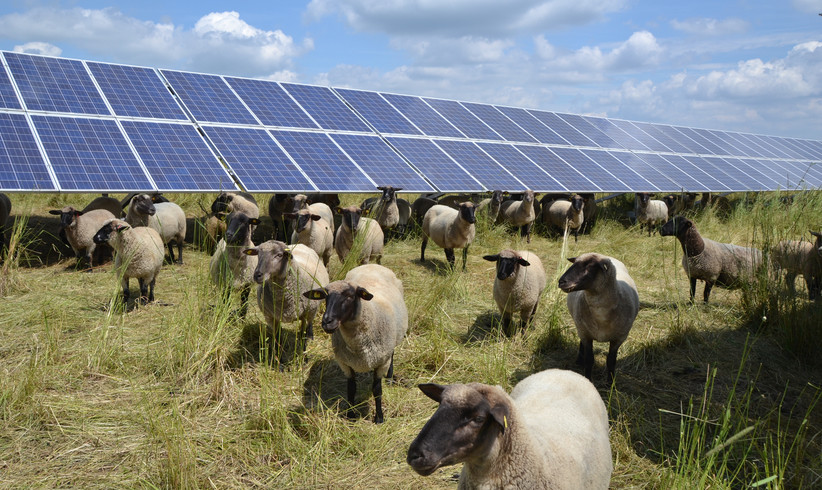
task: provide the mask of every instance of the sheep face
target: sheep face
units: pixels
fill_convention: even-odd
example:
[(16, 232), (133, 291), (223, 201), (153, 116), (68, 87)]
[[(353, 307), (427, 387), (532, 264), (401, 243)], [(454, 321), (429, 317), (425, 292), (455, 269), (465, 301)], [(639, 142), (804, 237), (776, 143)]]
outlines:
[(337, 330), (341, 324), (349, 321), (355, 318), (359, 310), (359, 304), (361, 300), (369, 301), (374, 297), (365, 288), (353, 285), (345, 281), (337, 281), (328, 285), (324, 288), (311, 290), (303, 293), (306, 298), (313, 300), (326, 300), (326, 309), (321, 324), (324, 331), (330, 334)]
[(579, 195), (575, 194), (575, 195), (571, 197), (570, 202), (571, 202), (571, 206), (577, 213), (581, 211), (583, 207), (584, 203), (584, 199)]
[(641, 207), (643, 207), (643, 208), (647, 206), (649, 202), (651, 197), (649, 193), (637, 193), (636, 196)]
[(528, 261), (520, 257), (513, 250), (504, 250), (498, 254), (492, 255), (487, 255), (483, 257), (486, 260), (496, 262), (496, 267), (497, 279), (503, 281), (513, 276), (517, 271), (519, 266), (527, 266), (531, 265)]
[(132, 198), (131, 205), (135, 212), (140, 215), (146, 215), (151, 216), (155, 215), (156, 211), (152, 197), (147, 194), (138, 194)]
[(476, 208), (472, 201), (467, 201), (459, 204), (459, 214), (460, 218), (470, 224), (475, 224), (476, 220), (475, 214)]
[(431, 474), (438, 468), (455, 464), (471, 459), (476, 455), (486, 454), (497, 439), (507, 427), (510, 414), (507, 405), (502, 403), (494, 404), (487, 396), (472, 386), (460, 384), (445, 386), (434, 384), (423, 384), (418, 386), (423, 393), (441, 404), (409, 447), (406, 461), (419, 475), (426, 476)]
[(391, 202), (396, 200), (395, 193), (403, 189), (401, 188), (395, 188), (391, 186), (381, 186), (376, 188), (383, 192), (381, 197), (382, 201), (387, 202)]
[(225, 234), (225, 239), (228, 244), (233, 245), (239, 245), (245, 243), (247, 239), (253, 231), (254, 227), (259, 225), (259, 219), (251, 218), (241, 212), (232, 212), (227, 218), (228, 223)]
[(693, 222), (688, 219), (681, 216), (675, 216), (662, 226), (660, 230), (660, 236), (682, 236), (687, 230), (693, 226)]
[(288, 268), (291, 258), (291, 252), (289, 247), (285, 243), (274, 240), (269, 240), (254, 248), (247, 249), (242, 252), (247, 255), (258, 256), (258, 263), (253, 274), (253, 280), (258, 284), (262, 284), (268, 280), (277, 280), (285, 277), (288, 272)]
[(322, 217), (315, 214), (311, 214), (308, 209), (302, 209), (296, 213), (287, 213), (282, 216), (286, 219), (292, 219), (296, 220), (295, 232), (300, 233), (306, 229), (309, 225), (310, 221), (318, 221)]
[(300, 210), (308, 207), (309, 204), (307, 195), (302, 194), (298, 194), (292, 198), (293, 206), (291, 212), (296, 214)]
[(504, 201), (504, 192), (501, 190), (494, 190), (492, 193), (491, 197), (491, 201), (500, 204)]
[(345, 226), (353, 232), (356, 231), (361, 217), (363, 213), (361, 208), (357, 206), (348, 206), (350, 207), (342, 208), (338, 207), (336, 210), (338, 214), (342, 215), (342, 225)]
[(75, 218), (83, 214), (82, 211), (75, 210), (72, 206), (67, 206), (60, 210), (50, 210), (49, 213), (53, 215), (60, 215), (61, 225), (65, 229), (77, 224)]
[(607, 273), (611, 265), (610, 261), (592, 254), (587, 254), (585, 256), (567, 259), (573, 264), (559, 279), (558, 287), (563, 291), (567, 293), (591, 289), (602, 275)]
[(97, 245), (109, 242), (113, 233), (118, 233), (131, 227), (123, 221), (114, 219), (108, 222), (101, 227), (95, 234), (92, 241)]

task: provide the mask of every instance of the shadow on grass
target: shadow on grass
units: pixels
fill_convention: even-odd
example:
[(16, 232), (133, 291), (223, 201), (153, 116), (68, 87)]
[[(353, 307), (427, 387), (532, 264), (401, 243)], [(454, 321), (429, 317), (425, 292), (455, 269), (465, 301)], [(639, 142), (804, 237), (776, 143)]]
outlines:
[(236, 349), (231, 353), (226, 362), (229, 368), (233, 369), (238, 368), (249, 362), (266, 363), (273, 367), (277, 367), (282, 370), (291, 363), (305, 359), (301, 344), (298, 340), (296, 332), (282, 327), (277, 344), (272, 344), (273, 338), (265, 323), (253, 322), (245, 322)]
[[(335, 360), (317, 360), (311, 367), (303, 385), (303, 405), (306, 410), (315, 410), (330, 409), (335, 411), (342, 417), (348, 417), (347, 386), (347, 379)], [(356, 403), (353, 409), (353, 418), (359, 419), (368, 417), (370, 409), (370, 401), (372, 397), (371, 385), (373, 378), (372, 373), (356, 373), (355, 378), (357, 382), (357, 392), (355, 396)], [(384, 386), (388, 381), (384, 379)]]
[[(444, 277), (452, 273), (450, 265), (446, 261), (428, 258), (423, 262), (419, 258), (410, 260), (410, 262), (424, 268), (430, 272)], [(456, 264), (456, 271), (462, 271), (460, 264), (461, 260), (458, 260)]]

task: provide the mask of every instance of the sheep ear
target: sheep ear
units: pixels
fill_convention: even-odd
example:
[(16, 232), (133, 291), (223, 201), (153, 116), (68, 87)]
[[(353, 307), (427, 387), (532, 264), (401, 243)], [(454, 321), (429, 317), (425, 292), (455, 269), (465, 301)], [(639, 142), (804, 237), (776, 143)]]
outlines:
[(343, 208), (341, 206), (337, 206), (335, 209), (335, 212), (338, 214), (343, 214)]
[(62, 213), (62, 211), (60, 210), (49, 210), (49, 214), (56, 215), (61, 215)]
[(364, 300), (369, 301), (373, 298), (373, 294), (372, 294), (362, 287), (357, 287), (356, 292), (356, 296)]
[(113, 230), (119, 233), (123, 231), (124, 230), (130, 229), (130, 226), (117, 224), (118, 225), (114, 225)]
[(396, 192), (398, 192), (404, 189), (402, 188), (395, 188), (394, 191)]
[(530, 266), (530, 262), (522, 258), (518, 258), (517, 262), (518, 262), (519, 265), (524, 266)]
[(242, 253), (249, 256), (257, 256), (260, 254), (259, 253), (258, 249), (254, 248), (250, 248), (249, 249), (245, 249)]
[(303, 293), (303, 296), (309, 299), (314, 300), (324, 300), (327, 296), (326, 290), (321, 289), (313, 289), (315, 290), (310, 290)]
[(361, 211), (361, 216), (366, 216), (370, 214), (371, 210), (370, 208), (366, 208)]
[(495, 406), (490, 410), (490, 414), (495, 421), (499, 424), (503, 433), (508, 427), (508, 421), (510, 418), (510, 411), (507, 405), (500, 403)]
[(813, 231), (809, 231), (813, 237), (822, 238), (822, 234), (818, 232)]
[(438, 403), (441, 403), (442, 399), (442, 394), (445, 388), (445, 386), (433, 383), (427, 383), (425, 384), (419, 384), (418, 388), (427, 396)]
[(250, 218), (248, 222), (249, 224), (254, 225), (260, 225), (260, 220), (256, 218)]
[(499, 260), (500, 257), (499, 254), (494, 254), (496, 255), (487, 255), (483, 256), (483, 259), (489, 261), (495, 262)]
[(578, 257), (571, 257), (566, 259), (568, 260), (568, 261), (572, 263), (576, 263), (575, 262), (577, 258)]

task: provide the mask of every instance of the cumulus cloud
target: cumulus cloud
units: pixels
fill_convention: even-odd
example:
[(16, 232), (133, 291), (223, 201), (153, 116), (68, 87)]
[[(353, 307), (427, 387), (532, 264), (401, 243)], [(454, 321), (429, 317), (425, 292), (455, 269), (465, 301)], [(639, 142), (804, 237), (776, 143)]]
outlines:
[(593, 79), (598, 79), (610, 73), (628, 71), (640, 68), (653, 66), (659, 63), (664, 50), (657, 41), (653, 34), (647, 31), (640, 31), (634, 33), (625, 41), (608, 51), (603, 51), (599, 46), (586, 46), (572, 52), (563, 53), (546, 41), (543, 36), (537, 36), (534, 41), (536, 56), (542, 59), (544, 63), (543, 70), (570, 73), (589, 74)]
[(34, 54), (50, 56), (60, 56), (62, 53), (62, 49), (49, 43), (43, 42), (29, 42), (24, 44), (14, 46), (13, 51), (21, 53)]
[(740, 19), (727, 19), (721, 20), (710, 18), (693, 18), (681, 21), (675, 19), (671, 21), (671, 26), (675, 29), (696, 36), (716, 36), (742, 33), (748, 30), (749, 26), (748, 22)]
[(429, 40), (421, 40), (404, 38), (393, 40), (390, 44), (396, 49), (401, 49), (410, 53), (417, 59), (428, 65), (439, 66), (458, 64), (464, 64), (500, 62), (507, 56), (507, 50), (515, 45), (512, 40), (498, 40), (466, 36), (457, 39), (445, 38), (436, 38)]

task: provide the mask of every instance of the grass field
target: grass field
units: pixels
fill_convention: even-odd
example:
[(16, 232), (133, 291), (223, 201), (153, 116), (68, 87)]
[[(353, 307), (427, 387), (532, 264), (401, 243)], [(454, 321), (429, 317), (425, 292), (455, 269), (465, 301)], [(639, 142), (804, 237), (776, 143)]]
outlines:
[[(90, 273), (78, 271), (55, 235), (58, 223), (46, 211), (67, 204), (82, 205), (94, 196), (12, 195), (15, 227), (11, 250), (0, 275), (0, 487), (19, 488), (454, 488), (460, 467), (446, 467), (423, 479), (405, 464), (406, 449), (437, 406), (415, 387), (420, 383), (485, 382), (510, 388), (529, 373), (548, 368), (580, 370), (575, 364), (578, 339), (556, 279), (568, 267), (565, 258), (594, 250), (624, 261), (639, 288), (641, 310), (628, 340), (620, 349), (614, 387), (605, 383), (605, 344), (595, 344), (594, 381), (609, 409), (614, 470), (611, 488), (822, 488), (822, 341), (822, 305), (808, 301), (802, 279), (797, 280), (798, 297), (789, 296), (781, 279), (771, 272), (745, 290), (730, 291), (714, 288), (709, 305), (688, 303), (688, 283), (680, 265), (681, 249), (674, 237), (648, 236), (618, 219), (631, 207), (629, 196), (606, 201), (594, 232), (566, 242), (540, 233), (528, 245), (503, 229), (480, 223), (466, 271), (448, 272), (442, 250), (431, 244), (426, 252), (428, 263), (419, 263), (420, 238), (412, 233), (387, 245), (382, 264), (393, 269), (404, 283), (410, 333), (395, 354), (396, 383), (384, 387), (385, 424), (374, 425), (369, 376), (357, 378), (361, 418), (352, 422), (344, 417), (345, 379), (333, 360), (329, 337), (318, 328), (304, 358), (286, 353), (281, 369), (259, 360), (260, 335), (265, 321), (255, 305), (244, 320), (232, 313), (239, 303), (223, 305), (208, 278), (208, 255), (195, 244), (186, 245), (183, 266), (166, 264), (157, 281), (156, 303), (125, 312), (118, 304), (119, 286), (109, 263)], [(806, 193), (787, 208), (774, 197), (748, 199), (734, 194), (728, 213), (706, 210), (693, 217), (704, 237), (767, 249), (780, 239), (808, 237), (808, 229), (820, 230), (822, 196)], [(527, 248), (540, 256), (550, 277), (533, 325), (526, 334), (508, 338), (499, 333), (499, 315), (491, 294), (495, 265), (480, 258), (505, 248)], [(194, 219), (215, 195), (170, 195)], [(329, 265), (331, 279), (344, 275), (343, 267), (335, 256)], [(295, 325), (286, 325), (287, 346), (294, 346)], [(260, 227), (254, 241), (270, 238), (270, 227)], [(342, 204), (360, 202), (365, 195), (345, 195)]]

